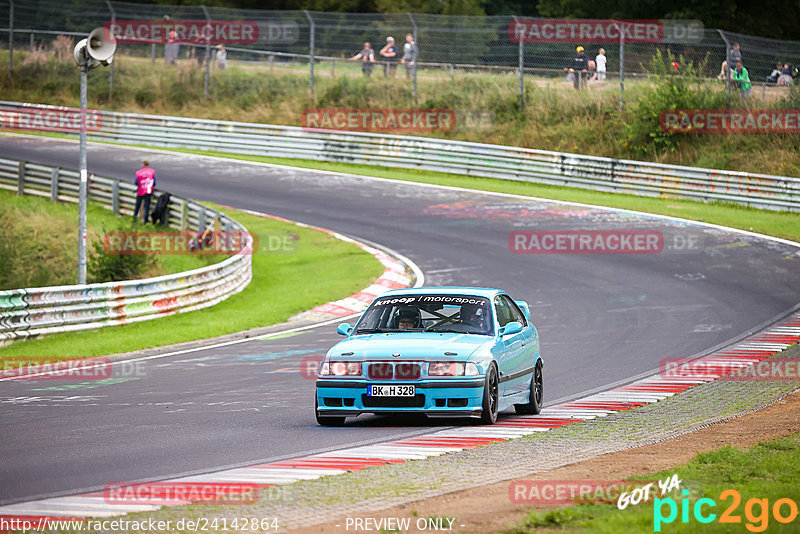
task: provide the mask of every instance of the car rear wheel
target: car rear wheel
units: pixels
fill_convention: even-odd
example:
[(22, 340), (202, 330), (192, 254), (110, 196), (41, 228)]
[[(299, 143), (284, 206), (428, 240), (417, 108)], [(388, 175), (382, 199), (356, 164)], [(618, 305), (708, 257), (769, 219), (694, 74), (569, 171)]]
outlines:
[(344, 424), (346, 417), (336, 416), (320, 416), (318, 409), (318, 402), (315, 398), (315, 410), (316, 420), (319, 425), (324, 426), (341, 426)]
[(499, 397), (499, 382), (496, 368), (493, 363), (486, 372), (482, 409), (481, 422), (490, 425), (495, 423), (498, 417)]
[(529, 404), (515, 404), (515, 410), (517, 414), (525, 415), (538, 414), (541, 412), (542, 406), (543, 385), (542, 368), (541, 363), (537, 363), (531, 380), (529, 399)]

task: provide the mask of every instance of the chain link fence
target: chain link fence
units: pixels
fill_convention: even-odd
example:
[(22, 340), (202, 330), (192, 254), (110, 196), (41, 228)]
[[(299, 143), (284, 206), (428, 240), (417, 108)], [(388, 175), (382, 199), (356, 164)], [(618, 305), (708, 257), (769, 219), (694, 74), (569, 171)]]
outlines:
[[(800, 62), (800, 41), (782, 41), (702, 28), (686, 20), (694, 35), (679, 35), (680, 21), (644, 21), (662, 24), (664, 32), (654, 39), (626, 38), (623, 31), (610, 32), (634, 21), (600, 21), (608, 31), (601, 37), (579, 32), (573, 39), (569, 33), (555, 38), (519, 38), (518, 31), (529, 31), (535, 22), (541, 26), (572, 23), (550, 19), (518, 19), (512, 16), (453, 16), (407, 13), (375, 14), (256, 10), (197, 6), (169, 6), (101, 0), (77, 0), (71, 3), (54, 0), (0, 0), (0, 16), (9, 21), (0, 31), (8, 35), (9, 69), (13, 77), (14, 50), (36, 50), (63, 34), (77, 40), (96, 27), (119, 21), (248, 21), (259, 28), (256, 42), (225, 44), (227, 65), (260, 66), (271, 74), (304, 77), (311, 95), (330, 90), (341, 78), (383, 78), (394, 80), (398, 89), (391, 94), (395, 105), (435, 107), (446, 100), (449, 108), (460, 99), (463, 107), (475, 108), (491, 100), (503, 99), (523, 104), (533, 87), (551, 85), (619, 92), (620, 105), (624, 104), (625, 91), (640, 83), (648, 83), (651, 62), (656, 55), (677, 61), (676, 74), (689, 62), (709, 81), (724, 90), (727, 78), (721, 66), (734, 42), (740, 43), (742, 56), (754, 86), (753, 96), (767, 103), (789, 92), (787, 88), (766, 80), (777, 63), (795, 65)], [(193, 60), (204, 73), (205, 96), (218, 68), (215, 40), (194, 38), (182, 41), (177, 47), (178, 61), (190, 64)], [(151, 62), (165, 62), (165, 45), (160, 43), (120, 44), (118, 54), (150, 58)], [(572, 71), (577, 45), (584, 46), (588, 72)], [(376, 62), (352, 60), (366, 44), (370, 43)], [(415, 61), (403, 63), (407, 34), (414, 43)], [(601, 48), (605, 51), (606, 73), (597, 72), (597, 58)], [(390, 36), (397, 48), (395, 58), (387, 57), (384, 50)], [(114, 67), (109, 72), (109, 95), (113, 92)]]

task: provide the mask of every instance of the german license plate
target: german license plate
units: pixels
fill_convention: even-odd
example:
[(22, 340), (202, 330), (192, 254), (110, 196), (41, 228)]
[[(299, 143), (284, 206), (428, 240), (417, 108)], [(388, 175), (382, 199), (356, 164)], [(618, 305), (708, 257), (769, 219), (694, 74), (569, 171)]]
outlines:
[(415, 385), (369, 385), (367, 391), (367, 395), (374, 397), (411, 397), (415, 395)]

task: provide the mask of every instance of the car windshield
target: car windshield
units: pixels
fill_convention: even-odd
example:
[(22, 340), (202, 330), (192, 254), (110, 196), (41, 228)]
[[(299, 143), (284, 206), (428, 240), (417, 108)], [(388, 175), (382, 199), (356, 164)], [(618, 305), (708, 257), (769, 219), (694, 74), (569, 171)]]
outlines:
[(450, 332), (487, 335), (493, 335), (494, 330), (489, 299), (483, 297), (464, 295), (413, 294), (381, 297), (372, 304), (355, 327), (355, 334), (412, 331), (437, 332)]

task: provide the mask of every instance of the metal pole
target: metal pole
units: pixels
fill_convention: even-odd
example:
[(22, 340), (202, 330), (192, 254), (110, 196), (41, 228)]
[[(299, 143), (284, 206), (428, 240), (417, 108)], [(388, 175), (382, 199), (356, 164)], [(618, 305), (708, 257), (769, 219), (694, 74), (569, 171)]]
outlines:
[(308, 10), (304, 10), (304, 12), (309, 21), (310, 25), (310, 32), (309, 45), (310, 49), (309, 56), (309, 72), (310, 76), (309, 83), (310, 90), (313, 96), (314, 86), (314, 60), (315, 38), (315, 23)]
[(80, 148), (79, 171), (80, 180), (79, 187), (79, 224), (78, 263), (78, 284), (86, 284), (86, 255), (87, 209), (88, 176), (87, 171), (86, 136), (87, 90), (88, 62), (85, 58), (80, 68), (81, 72), (80, 93), (81, 114), (80, 117)]
[[(204, 87), (204, 98), (208, 99), (209, 90), (210, 70), (210, 64), (211, 60), (210, 55), (210, 40), (206, 38), (205, 55), (205, 64)], [(210, 26), (211, 20), (208, 11), (206, 7), (201, 5), (201, 7), (205, 15), (207, 21)]]
[[(115, 73), (115, 62), (112, 62), (110, 66), (109, 79), (109, 103), (112, 101), (113, 97), (114, 75)], [(111, 0), (105, 0), (107, 6), (111, 13), (111, 24), (113, 25), (115, 22), (115, 11), (110, 1)]]
[(522, 38), (520, 38), (519, 47), (519, 98), (520, 108), (524, 108), (524, 43)]
[(725, 35), (723, 31), (718, 29), (718, 32), (723, 40), (725, 44), (725, 52), (726, 74), (726, 83), (727, 87), (726, 89), (727, 93), (726, 98), (726, 109), (730, 109), (731, 91), (731, 78), (730, 74), (732, 65), (728, 64), (729, 56), (730, 44)]
[(413, 36), (415, 49), (414, 58), (414, 62), (412, 70), (412, 102), (416, 103), (417, 85), (417, 65), (419, 61), (418, 28), (414, 19), (411, 13), (407, 13), (408, 16), (412, 24), (413, 30)]
[(14, 0), (9, 0), (9, 5), (10, 9), (9, 14), (9, 72), (11, 72), (13, 68), (13, 46), (14, 24)]
[(620, 110), (624, 109), (624, 78), (625, 56), (625, 48), (624, 33), (619, 25), (617, 25), (620, 35), (620, 89), (619, 102)]
[(151, 45), (151, 64), (154, 64), (155, 62), (156, 50), (156, 44), (154, 43), (152, 44)]

